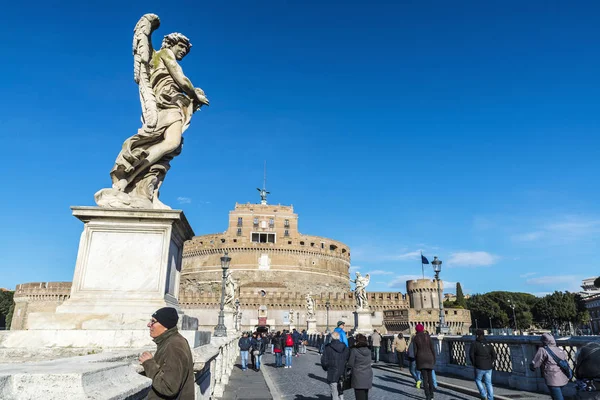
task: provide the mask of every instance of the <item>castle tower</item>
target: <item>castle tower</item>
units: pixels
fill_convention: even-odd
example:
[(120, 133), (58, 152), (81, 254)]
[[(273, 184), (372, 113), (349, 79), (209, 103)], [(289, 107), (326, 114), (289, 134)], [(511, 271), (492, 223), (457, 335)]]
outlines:
[[(439, 309), (439, 299), (437, 287), (437, 283), (435, 280), (425, 279), (419, 279), (417, 280), (407, 281), (406, 285), (410, 303), (410, 307), (416, 310), (429, 309)], [(440, 281), (440, 289), (443, 294), (443, 281)]]

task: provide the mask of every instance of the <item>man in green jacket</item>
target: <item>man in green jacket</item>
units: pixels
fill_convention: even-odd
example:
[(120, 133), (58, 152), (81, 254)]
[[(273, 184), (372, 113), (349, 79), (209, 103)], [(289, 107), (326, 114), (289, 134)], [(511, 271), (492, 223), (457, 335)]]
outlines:
[(152, 319), (147, 325), (150, 330), (150, 334), (157, 346), (157, 350), (154, 356), (148, 352), (144, 352), (139, 358), (147, 377), (152, 378), (152, 387), (147, 399), (151, 400), (158, 399), (173, 399), (190, 400), (194, 399), (194, 389), (193, 357), (187, 340), (177, 330), (178, 314), (174, 308), (165, 307), (158, 310), (152, 315)]

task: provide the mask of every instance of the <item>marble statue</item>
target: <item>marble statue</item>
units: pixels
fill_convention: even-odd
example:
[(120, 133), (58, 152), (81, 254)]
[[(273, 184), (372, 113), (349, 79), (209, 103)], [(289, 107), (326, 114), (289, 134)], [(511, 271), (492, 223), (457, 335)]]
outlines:
[(314, 319), (315, 315), (315, 302), (313, 298), (312, 298), (310, 294), (306, 294), (306, 305), (307, 315), (307, 319)]
[(292, 325), (294, 324), (294, 310), (291, 308), (290, 307), (289, 314), (289, 324)]
[(235, 293), (236, 294), (238, 284), (234, 279), (230, 270), (227, 274), (225, 284), (224, 308), (230, 310), (234, 310)]
[(367, 273), (363, 278), (359, 272), (356, 272), (356, 280), (349, 280), (357, 285), (356, 286), (354, 291), (354, 295), (356, 300), (357, 309), (362, 310), (368, 308), (368, 300), (366, 292), (366, 288), (370, 281), (370, 277)]
[(170, 161), (181, 152), (183, 140), (182, 135), (189, 125), (193, 113), (197, 111), (204, 105), (208, 106), (209, 102), (202, 89), (194, 87), (191, 82), (184, 74), (178, 62), (188, 54), (192, 46), (188, 38), (179, 33), (172, 33), (164, 37), (161, 48), (157, 51), (152, 48), (151, 35), (160, 25), (159, 16), (152, 14), (145, 14), (137, 23), (134, 30), (133, 48), (134, 62), (134, 80), (139, 86), (139, 92), (142, 109), (142, 126), (136, 134), (125, 140), (110, 173), (112, 181), (112, 188), (102, 189), (95, 194), (96, 203), (101, 207), (124, 208), (171, 209), (158, 199), (159, 190), (170, 167)]

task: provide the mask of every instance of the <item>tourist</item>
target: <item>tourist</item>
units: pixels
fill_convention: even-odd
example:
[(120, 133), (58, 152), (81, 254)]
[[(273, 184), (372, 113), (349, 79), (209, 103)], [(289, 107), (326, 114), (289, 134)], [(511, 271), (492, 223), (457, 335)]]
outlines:
[(372, 347), (374, 354), (375, 363), (379, 363), (379, 359), (380, 355), (379, 353), (381, 345), (381, 341), (382, 337), (380, 333), (375, 328), (374, 331), (372, 335), (371, 336)]
[[(355, 344), (355, 336), (353, 335), (347, 334), (348, 347), (352, 348)], [(368, 344), (368, 338), (367, 340), (367, 349), (368, 347), (370, 351), (370, 348)]]
[(321, 365), (324, 370), (327, 371), (327, 382), (330, 387), (332, 400), (344, 400), (343, 393), (343, 389), (340, 380), (345, 373), (346, 363), (349, 357), (350, 351), (347, 346), (342, 343), (339, 339), (340, 337), (338, 332), (333, 332), (331, 342), (325, 346), (321, 359)]
[[(432, 369), (432, 377), (433, 385), (434, 389), (437, 389), (438, 387), (436, 375), (435, 369)], [(426, 330), (424, 331), (426, 335), (430, 335), (431, 334), (427, 331), (429, 330)]]
[(301, 334), (294, 328), (293, 327), (292, 337), (294, 341), (294, 346), (293, 348), (294, 356), (299, 357), (299, 347), (301, 339)]
[(283, 346), (281, 333), (279, 330), (273, 337), (272, 339), (273, 351), (275, 355), (276, 365), (277, 368), (283, 366), (282, 363)]
[(478, 329), (476, 332), (476, 340), (471, 346), (469, 354), (471, 362), (475, 369), (475, 382), (480, 393), (481, 399), (493, 400), (492, 371), (494, 362), (496, 359), (496, 353), (494, 347), (486, 340), (483, 329)]
[(324, 348), (324, 336), (322, 332), (319, 332), (317, 336), (316, 342), (316, 346), (318, 350), (318, 354), (322, 355)]
[(411, 375), (415, 381), (416, 388), (420, 389), (422, 384), (422, 379), (420, 371), (416, 367), (416, 362), (414, 350), (414, 339), (415, 335), (412, 335), (409, 340), (409, 343), (407, 347), (407, 354), (409, 362), (409, 370)]
[(274, 354), (275, 336), (272, 332), (269, 332), (268, 336), (268, 343), (270, 343), (270, 353), (273, 354)]
[(542, 367), (543, 374), (545, 382), (549, 389), (552, 399), (557, 400), (563, 400), (562, 388), (569, 382), (569, 378), (565, 374), (554, 359), (553, 355), (562, 360), (567, 360), (567, 355), (563, 350), (556, 346), (555, 337), (545, 332), (541, 337), (541, 341), (543, 346), (538, 349), (530, 365), (530, 369), (533, 371), (538, 368)]
[(260, 370), (262, 357), (266, 350), (267, 345), (266, 341), (261, 333), (257, 333), (252, 341), (252, 353), (255, 358), (254, 365), (254, 370), (258, 372)]
[[(256, 367), (256, 357), (254, 353), (251, 348), (250, 354), (252, 367), (255, 371)], [(257, 336), (257, 332), (253, 332), (251, 338), (251, 345), (256, 340)]]
[(301, 354), (306, 354), (308, 342), (308, 335), (306, 331), (307, 330), (302, 330), (301, 339)]
[(238, 342), (238, 346), (240, 349), (241, 364), (241, 368), (244, 372), (245, 371), (247, 370), (249, 350), (251, 349), (251, 340), (248, 336), (248, 332), (244, 332), (242, 337), (240, 338)]
[(403, 370), (404, 364), (404, 360), (405, 354), (407, 350), (407, 345), (402, 333), (399, 333), (394, 339), (392, 345), (392, 351), (396, 353), (398, 363), (401, 371)]
[(139, 360), (143, 367), (146, 376), (152, 380), (152, 387), (146, 398), (150, 400), (172, 398), (193, 399), (195, 395), (195, 384), (193, 366), (193, 357), (187, 340), (177, 330), (178, 314), (174, 308), (165, 307), (156, 311), (152, 316), (151, 321), (147, 324), (150, 334), (157, 346), (154, 356), (148, 352), (144, 352), (140, 355)]
[(368, 339), (363, 335), (359, 333), (356, 337), (356, 343), (350, 350), (348, 364), (352, 369), (351, 385), (354, 390), (356, 400), (368, 400), (368, 391), (372, 388), (373, 374), (371, 363), (371, 352), (368, 347)]
[(345, 322), (343, 321), (339, 321), (337, 322), (337, 326), (334, 330), (334, 331), (339, 333), (340, 337), (340, 341), (346, 345), (347, 347), (348, 345), (348, 341), (347, 336), (344, 330), (345, 328)]
[(429, 335), (424, 332), (424, 326), (421, 324), (416, 324), (416, 334), (413, 341), (414, 345), (414, 354), (416, 362), (416, 368), (420, 371), (425, 392), (425, 396), (427, 400), (432, 399), (435, 390), (434, 387), (432, 375), (432, 371), (435, 365), (436, 359), (435, 351), (433, 343)]
[(290, 331), (285, 331), (282, 342), (283, 342), (285, 358), (285, 368), (291, 368), (292, 366), (292, 354), (294, 346), (294, 341), (293, 336), (288, 332)]

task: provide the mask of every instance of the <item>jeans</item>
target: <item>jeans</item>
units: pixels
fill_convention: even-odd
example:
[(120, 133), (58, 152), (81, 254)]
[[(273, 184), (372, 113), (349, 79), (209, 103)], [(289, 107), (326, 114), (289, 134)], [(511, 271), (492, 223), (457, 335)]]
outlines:
[(248, 360), (248, 356), (249, 352), (247, 349), (246, 351), (242, 350), (240, 352), (241, 358), (242, 370), (246, 370), (247, 368)]
[(410, 373), (415, 380), (415, 382), (421, 381), (421, 373), (416, 368), (416, 360), (413, 360), (409, 361), (409, 369)]
[(299, 351), (299, 343), (295, 343), (293, 349), (294, 355), (297, 355)]
[(404, 359), (405, 353), (403, 352), (396, 352), (398, 364), (399, 364), (400, 369), (403, 369), (404, 367)]
[(338, 391), (338, 382), (333, 382), (335, 383), (329, 383), (330, 388), (331, 392), (331, 399), (334, 400), (344, 400), (343, 393), (343, 391)]
[(303, 342), (300, 344), (299, 345), (299, 353), (301, 354), (305, 354), (306, 352), (306, 347)]
[(475, 369), (475, 382), (480, 393), (481, 398), (485, 398), (488, 400), (493, 400), (492, 374), (492, 370), (487, 370)]
[(269, 345), (271, 346), (271, 351), (270, 351), (272, 355), (274, 352), (274, 344)]
[(376, 364), (377, 363), (379, 362), (379, 358), (380, 354), (379, 355), (380, 346), (373, 346), (374, 356)]
[(562, 387), (556, 386), (548, 386), (548, 387), (550, 391), (551, 398), (554, 400), (564, 400), (563, 394), (562, 391)]
[(286, 366), (291, 367), (292, 363), (292, 354), (293, 348), (291, 347), (285, 347), (285, 362)]
[(261, 363), (262, 355), (258, 354), (260, 355), (254, 356), (256, 357), (255, 362), (255, 369), (260, 369)]
[(276, 367), (281, 367), (282, 365), (282, 353), (280, 352), (276, 352), (275, 355), (276, 363)]
[(436, 376), (435, 370), (432, 370), (432, 378), (433, 386), (436, 390), (438, 386)]

